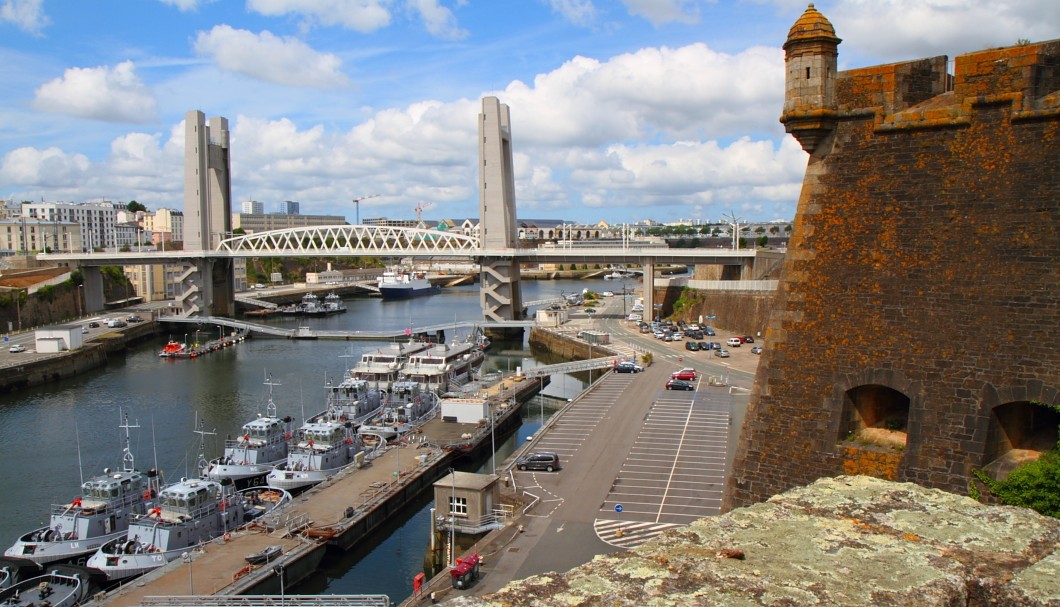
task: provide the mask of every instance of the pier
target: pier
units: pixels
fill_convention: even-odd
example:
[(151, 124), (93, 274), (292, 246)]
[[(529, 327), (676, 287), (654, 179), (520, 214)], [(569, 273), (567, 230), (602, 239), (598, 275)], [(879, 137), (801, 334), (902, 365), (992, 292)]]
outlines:
[[(148, 597), (172, 597), (173, 602), (158, 605), (205, 605), (209, 603), (191, 601), (201, 595), (277, 595), (305, 578), (317, 568), (327, 549), (350, 550), (441, 477), (457, 459), (490, 447), (491, 432), (501, 436), (510, 431), (518, 419), (518, 406), (509, 404), (526, 400), (545, 385), (541, 380), (522, 381), (506, 378), (482, 391), (491, 408), (492, 428), (488, 419), (476, 424), (447, 422), (438, 418), (429, 421), (416, 432), (393, 444), (359, 468), (351, 467), (298, 496), (291, 505), (246, 529), (209, 542), (161, 568), (93, 599), (90, 604), (111, 607), (130, 607), (149, 604)], [(255, 565), (248, 564), (245, 557), (273, 545), (280, 545), (283, 553), (272, 562)]]

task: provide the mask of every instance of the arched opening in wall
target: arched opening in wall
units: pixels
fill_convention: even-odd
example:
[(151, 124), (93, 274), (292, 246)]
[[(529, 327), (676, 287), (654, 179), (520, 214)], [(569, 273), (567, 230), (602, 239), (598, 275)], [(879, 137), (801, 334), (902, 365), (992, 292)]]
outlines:
[(1055, 447), (1060, 439), (1060, 413), (1050, 408), (1025, 401), (1018, 401), (1001, 405), (993, 409), (987, 435), (985, 450), (985, 472), (996, 480), (1005, 480), (1011, 471), (1021, 464), (1036, 460), (1045, 452)]
[(910, 399), (904, 394), (887, 386), (872, 384), (866, 384), (847, 390), (844, 397), (843, 414), (843, 425), (839, 440), (896, 449), (904, 449), (907, 441), (907, 429), (909, 414)]

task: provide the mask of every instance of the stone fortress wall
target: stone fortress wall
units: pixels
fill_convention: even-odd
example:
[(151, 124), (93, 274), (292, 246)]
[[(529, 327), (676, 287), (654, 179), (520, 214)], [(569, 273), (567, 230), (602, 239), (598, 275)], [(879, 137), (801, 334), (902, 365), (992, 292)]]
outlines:
[(838, 39), (829, 21), (811, 6), (793, 27), (786, 44), (787, 86), (782, 122), (811, 154), (776, 300), (766, 331), (769, 346), (763, 355), (725, 498), (725, 509), (751, 504), (825, 476), (863, 474), (966, 494), (973, 467), (998, 477), (1056, 443), (1060, 415), (1034, 402), (1060, 403), (1060, 39), (958, 55), (949, 75), (945, 56), (836, 73)]

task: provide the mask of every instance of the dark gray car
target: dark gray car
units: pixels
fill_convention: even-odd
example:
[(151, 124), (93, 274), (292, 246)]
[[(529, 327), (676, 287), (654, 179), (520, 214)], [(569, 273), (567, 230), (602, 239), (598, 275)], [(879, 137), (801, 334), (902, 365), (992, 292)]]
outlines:
[(558, 454), (551, 452), (536, 452), (520, 458), (516, 462), (516, 467), (520, 470), (543, 470), (548, 472), (552, 472), (560, 469), (560, 462)]

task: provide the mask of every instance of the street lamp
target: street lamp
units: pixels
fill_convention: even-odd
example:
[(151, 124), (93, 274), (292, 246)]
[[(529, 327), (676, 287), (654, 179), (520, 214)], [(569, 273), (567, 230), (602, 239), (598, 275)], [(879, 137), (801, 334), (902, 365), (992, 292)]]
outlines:
[(188, 565), (189, 575), (189, 594), (194, 595), (193, 574), (193, 567), (190, 553), (185, 551), (181, 555), (182, 561)]
[(77, 284), (76, 296), (78, 311), (78, 317), (83, 316), (82, 307), (83, 284)]
[(279, 577), (280, 585), (280, 593), (281, 601), (280, 600), (281, 607), (284, 603), (285, 597), (284, 568), (282, 565), (278, 564), (273, 567), (273, 572)]
[(452, 484), (452, 490), (451, 499), (449, 507), (450, 531), (450, 561), (449, 566), (451, 567), (455, 566), (455, 516), (454, 512), (456, 495), (455, 472), (454, 468), (449, 468)]

